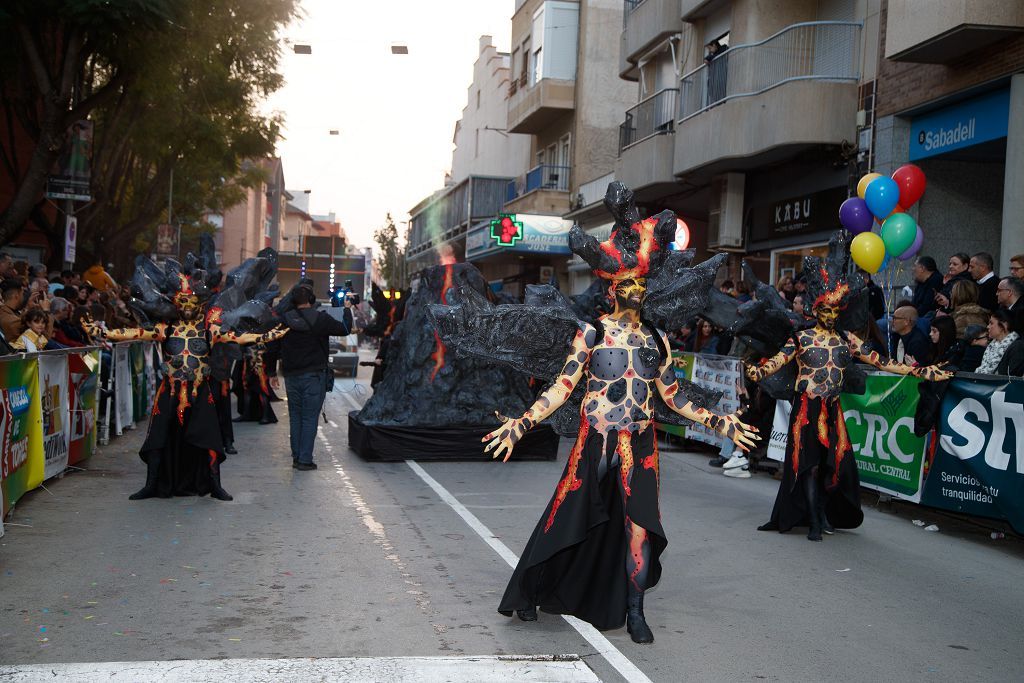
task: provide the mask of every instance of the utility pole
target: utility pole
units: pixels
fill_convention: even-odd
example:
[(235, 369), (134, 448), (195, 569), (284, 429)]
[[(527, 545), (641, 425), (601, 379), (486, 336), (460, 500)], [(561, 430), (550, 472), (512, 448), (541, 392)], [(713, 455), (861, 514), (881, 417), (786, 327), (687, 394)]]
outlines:
[[(167, 218), (167, 223), (172, 226), (172, 211), (173, 189), (174, 171), (173, 166), (170, 170), (169, 187)], [(181, 227), (179, 223), (177, 230), (177, 258), (179, 262), (181, 259)]]

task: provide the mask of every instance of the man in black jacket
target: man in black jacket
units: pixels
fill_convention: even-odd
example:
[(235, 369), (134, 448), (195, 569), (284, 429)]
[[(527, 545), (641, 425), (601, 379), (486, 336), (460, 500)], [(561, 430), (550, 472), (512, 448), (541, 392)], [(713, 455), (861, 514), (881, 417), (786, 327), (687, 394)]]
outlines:
[(935, 295), (943, 289), (943, 278), (937, 271), (937, 264), (931, 256), (919, 256), (913, 268), (913, 276), (916, 282), (912, 303), (918, 314), (919, 318), (927, 317), (935, 311), (937, 307)]
[(995, 311), (998, 307), (996, 294), (999, 278), (994, 272), (994, 260), (991, 254), (984, 252), (979, 252), (970, 258), (969, 271), (979, 288), (979, 305), (989, 311)]
[[(304, 286), (298, 286), (290, 293), (295, 308), (284, 313), (283, 322), (290, 332), (268, 350), (268, 368), (274, 368), (278, 359), (281, 373), (285, 379), (290, 425), (290, 444), (294, 468), (304, 471), (318, 468), (313, 461), (313, 449), (318, 429), (318, 420), (325, 397), (328, 371), (329, 336), (347, 336), (350, 330), (344, 323), (315, 308), (316, 299), (312, 289)], [(276, 387), (280, 386), (275, 373), (271, 382)]]

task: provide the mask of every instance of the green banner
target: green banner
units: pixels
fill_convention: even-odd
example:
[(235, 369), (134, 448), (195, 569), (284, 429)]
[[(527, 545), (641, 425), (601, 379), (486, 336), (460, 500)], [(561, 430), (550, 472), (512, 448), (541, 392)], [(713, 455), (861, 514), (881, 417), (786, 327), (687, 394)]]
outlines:
[(38, 363), (36, 359), (15, 358), (0, 361), (0, 485), (3, 491), (3, 515), (7, 514), (10, 506), (26, 492), (35, 488), (43, 481), (44, 463), (41, 405), (38, 380)]
[(91, 456), (95, 452), (97, 436), (99, 376), (100, 366), (100, 351), (97, 349), (85, 352), (69, 353), (69, 394), (71, 405), (70, 436), (69, 441), (69, 464), (73, 465)]
[(860, 481), (863, 486), (915, 502), (920, 502), (923, 464), (926, 447), (926, 438), (914, 436), (914, 414), (917, 406), (919, 378), (881, 374), (870, 374), (867, 378), (867, 390), (863, 395), (843, 394), (841, 398), (847, 429), (858, 465)]
[[(672, 358), (673, 368), (677, 379), (693, 380), (693, 370), (695, 358), (695, 354), (691, 352), (672, 351)], [(686, 427), (680, 426), (657, 423), (656, 428), (663, 432), (674, 435), (682, 438), (686, 436)]]

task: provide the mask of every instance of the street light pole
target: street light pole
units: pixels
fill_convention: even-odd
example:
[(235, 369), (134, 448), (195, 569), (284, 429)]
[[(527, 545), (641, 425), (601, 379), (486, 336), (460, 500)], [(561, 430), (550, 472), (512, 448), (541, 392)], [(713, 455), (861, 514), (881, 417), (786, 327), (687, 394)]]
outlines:
[[(172, 224), (172, 210), (173, 190), (174, 170), (172, 166), (170, 170), (168, 204), (167, 214), (168, 216), (167, 221), (169, 225)], [(177, 230), (177, 258), (180, 262), (181, 256), (181, 227), (179, 223)]]

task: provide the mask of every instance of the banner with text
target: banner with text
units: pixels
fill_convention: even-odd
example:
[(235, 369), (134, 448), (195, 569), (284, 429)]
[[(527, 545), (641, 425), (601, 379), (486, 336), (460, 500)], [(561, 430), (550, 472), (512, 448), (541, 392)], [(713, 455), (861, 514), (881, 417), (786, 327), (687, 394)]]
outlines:
[(11, 506), (26, 492), (33, 489), (43, 481), (44, 468), (38, 376), (38, 362), (36, 358), (12, 358), (0, 361), (0, 486), (3, 490), (3, 515), (6, 515)]
[(130, 353), (131, 343), (120, 343), (114, 345), (112, 356), (114, 379), (114, 431), (115, 435), (121, 435), (124, 429), (131, 429), (134, 425), (134, 406), (132, 372)]
[(61, 353), (44, 353), (39, 356), (39, 383), (41, 390), (41, 404), (44, 462), (44, 480), (58, 475), (67, 467), (69, 457), (70, 415), (70, 404), (68, 392), (68, 355)]
[(1019, 533), (1024, 533), (1024, 449), (1020, 446), (1024, 438), (1024, 382), (993, 378), (955, 381), (951, 382), (941, 406), (940, 431), (933, 461), (924, 484), (922, 504), (967, 514), (1007, 520)]
[(68, 354), (69, 383), (68, 388), (70, 411), (69, 464), (74, 465), (90, 457), (95, 451), (97, 436), (100, 352), (97, 348), (91, 351)]
[[(698, 385), (712, 390), (722, 392), (722, 398), (714, 408), (716, 412), (723, 414), (731, 414), (738, 410), (743, 381), (742, 364), (739, 359), (730, 357), (695, 354), (692, 372), (692, 381)], [(695, 424), (686, 428), (688, 438), (715, 446), (721, 446), (729, 443), (726, 438), (702, 425)]]

